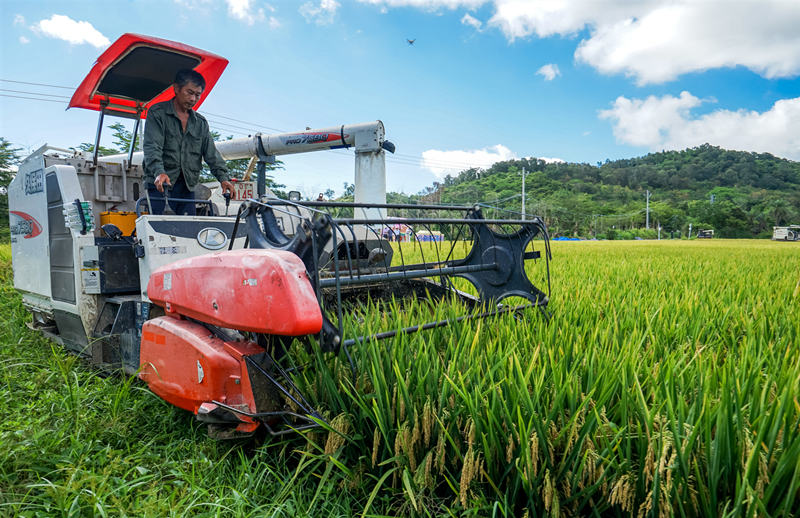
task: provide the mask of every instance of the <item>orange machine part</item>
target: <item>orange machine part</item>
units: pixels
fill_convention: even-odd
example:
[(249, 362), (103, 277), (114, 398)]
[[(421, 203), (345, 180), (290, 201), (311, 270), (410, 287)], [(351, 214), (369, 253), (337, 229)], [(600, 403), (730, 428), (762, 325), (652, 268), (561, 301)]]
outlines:
[(212, 253), (173, 262), (154, 271), (148, 283), (147, 296), (156, 304), (165, 308), (167, 314), (180, 314), (208, 323), (236, 330), (287, 336), (296, 336), (318, 333), (322, 326), (322, 314), (315, 294), (301, 260), (294, 253), (278, 250), (246, 249)]
[(125, 236), (129, 236), (133, 235), (137, 216), (135, 212), (125, 211), (105, 211), (100, 213), (101, 226), (109, 223), (117, 226)]
[[(208, 329), (197, 323), (172, 317), (159, 317), (145, 322), (142, 328), (140, 359), (142, 366), (139, 377), (146, 382), (154, 393), (171, 404), (197, 414), (201, 404), (217, 401), (249, 413), (257, 411), (244, 356), (262, 353), (264, 349), (251, 342), (225, 342), (210, 333)], [(250, 432), (259, 425), (254, 420), (242, 415), (237, 415), (242, 422), (237, 430)]]

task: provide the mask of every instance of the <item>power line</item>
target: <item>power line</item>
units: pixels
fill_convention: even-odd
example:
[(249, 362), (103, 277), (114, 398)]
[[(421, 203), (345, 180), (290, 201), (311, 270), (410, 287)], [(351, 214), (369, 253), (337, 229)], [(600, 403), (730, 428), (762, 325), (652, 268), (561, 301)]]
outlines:
[(29, 97), (7, 94), (0, 94), (0, 97), (6, 97), (24, 99), (34, 100), (38, 101), (53, 102), (61, 104), (65, 104), (63, 100), (46, 99), (33, 97)]
[(203, 114), (204, 113), (210, 116), (229, 120), (240, 123), (267, 129), (280, 133), (284, 133), (287, 131), (279, 129), (266, 126), (262, 126), (258, 124), (226, 116), (211, 113), (203, 110)]
[(223, 122), (208, 118), (208, 122), (217, 126), (228, 129), (228, 131), (240, 132), (238, 133), (250, 135), (254, 133), (251, 129), (228, 124)]
[(68, 99), (71, 97), (44, 93), (33, 92), (17, 90), (0, 88), (0, 91), (6, 92), (19, 93), (31, 95), (36, 95), (50, 97)]
[[(404, 154), (386, 154), (387, 160), (402, 165), (408, 165), (420, 167), (424, 165), (449, 164), (467, 169), (476, 167), (470, 164), (426, 159)], [(598, 214), (580, 213), (564, 208), (541, 202), (535, 202), (536, 208), (543, 208), (551, 212), (567, 213), (575, 216), (594, 217), (608, 219), (622, 219), (631, 218), (646, 211), (645, 209), (623, 214)], [(64, 104), (63, 100), (57, 99), (66, 99), (70, 97), (52, 94), (29, 92), (0, 88), (0, 92), (25, 93), (31, 95), (36, 95), (41, 97), (31, 97), (0, 93), (0, 97), (5, 97)], [(208, 119), (210, 124), (214, 125), (213, 129), (223, 132), (232, 132), (236, 133), (240, 130), (258, 132), (253, 129), (214, 120)], [(69, 89), (68, 87), (28, 82), (0, 79), (0, 81), (49, 87)], [(350, 157), (351, 153), (338, 149), (329, 151), (329, 156)], [(205, 114), (247, 124), (254, 124), (249, 122), (224, 116), (204, 112)], [(517, 194), (497, 201), (503, 201), (521, 196)], [(263, 126), (264, 128), (282, 132), (283, 130)], [(519, 213), (496, 207), (492, 207), (506, 212)], [(53, 99), (42, 98), (51, 96)], [(493, 206), (483, 205), (487, 207)]]
[(21, 84), (40, 86), (55, 88), (71, 90), (75, 90), (75, 87), (70, 87), (55, 85), (40, 83), (20, 81), (0, 78), (0, 81)]
[[(386, 154), (387, 161), (400, 165), (412, 166), (421, 168), (427, 166), (439, 167), (434, 161), (414, 157), (411, 155), (400, 155)], [(221, 134), (230, 133), (246, 136), (258, 132), (253, 128), (247, 128), (240, 126), (217, 121), (213, 119), (208, 119), (210, 126)], [(51, 94), (37, 93), (30, 93), (41, 97), (32, 97), (0, 93), (0, 97), (5, 97), (64, 104), (64, 100), (59, 99), (66, 99), (69, 97)], [(452, 161), (453, 169), (461, 168), (463, 170), (469, 169), (476, 166), (469, 164), (463, 163), (459, 165)], [(338, 150), (329, 150), (336, 156), (350, 156), (349, 152), (340, 149)], [(0, 89), (0, 91), (9, 91), (20, 92), (14, 90)], [(204, 113), (211, 115), (209, 112)]]
[[(478, 167), (474, 164), (436, 159), (426, 159), (418, 156), (401, 154), (387, 154), (387, 158), (392, 162), (404, 165), (419, 166), (430, 166), (444, 169), (463, 170)], [(285, 130), (264, 125), (202, 110), (200, 113), (211, 117), (233, 121), (248, 126), (242, 126), (209, 118), (208, 120), (224, 132), (231, 132), (244, 131), (247, 135), (257, 133), (262, 129), (285, 133)], [(38, 96), (40, 97), (27, 97), (8, 95), (2, 96), (31, 100), (39, 100), (51, 102), (61, 102), (54, 99), (69, 99), (70, 97), (47, 93), (41, 93), (4, 89), (0, 90)], [(0, 81), (37, 86), (73, 90), (73, 87), (15, 80), (0, 78)]]
[[(390, 162), (402, 165), (421, 167), (431, 167), (445, 169), (451, 169), (455, 172), (481, 167), (471, 163), (425, 158), (417, 156), (399, 153), (400, 154), (387, 154), (387, 158)], [(242, 126), (208, 118), (209, 122), (215, 126), (215, 130), (223, 130), (219, 133), (238, 133), (242, 135), (248, 135), (257, 133), (262, 129), (285, 133), (285, 130), (255, 123), (250, 121), (213, 113), (204, 110), (199, 113), (216, 118), (228, 120), (248, 126)], [(5, 97), (51, 102), (64, 103), (60, 99), (67, 99), (71, 97), (47, 93), (42, 93), (5, 89), (0, 89), (1, 91), (26, 94), (27, 96), (0, 94), (0, 96)], [(74, 87), (34, 82), (22, 81), (0, 78), (0, 81), (12, 83), (70, 90), (74, 90)]]

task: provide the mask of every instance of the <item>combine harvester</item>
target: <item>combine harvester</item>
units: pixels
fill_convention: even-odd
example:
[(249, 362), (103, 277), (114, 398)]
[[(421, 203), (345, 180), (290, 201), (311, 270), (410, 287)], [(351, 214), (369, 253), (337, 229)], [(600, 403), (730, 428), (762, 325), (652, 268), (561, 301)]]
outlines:
[[(25, 159), (9, 188), (14, 283), (32, 317), (31, 326), (102, 369), (138, 374), (160, 398), (195, 414), (217, 438), (249, 435), (262, 426), (275, 435), (315, 425), (320, 416), (292, 382), (288, 349), (294, 339), (333, 354), (358, 343), (444, 326), (454, 320), (438, 320), (366, 336), (344, 337), (344, 318), (362, 299), (460, 299), (466, 312), (455, 321), (535, 308), (545, 312), (549, 293), (549, 247), (545, 225), (538, 216), (528, 220), (485, 220), (479, 207), (387, 204), (385, 194), (385, 150), (394, 151), (380, 121), (277, 135), (255, 135), (216, 143), (220, 153), (227, 160), (255, 157), (257, 182), (239, 182), (233, 201), (216, 194), (198, 202), (198, 216), (148, 215), (140, 153), (134, 153), (135, 135), (151, 104), (172, 98), (171, 84), (177, 70), (193, 67), (208, 83), (200, 102), (209, 94), (228, 62), (223, 58), (189, 46), (157, 38), (125, 34), (100, 56), (68, 105), (100, 111), (94, 150), (98, 149), (105, 115), (135, 119), (134, 141), (128, 154), (107, 157), (44, 146)], [(266, 168), (278, 155), (351, 147), (355, 153), (355, 199), (354, 203), (281, 201), (265, 188)], [(528, 280), (525, 264), (543, 259), (531, 240), (542, 236), (547, 295)], [(442, 233), (448, 241), (399, 243), (386, 233), (398, 225), (430, 235)], [(471, 295), (459, 290), (466, 284), (472, 284)]]

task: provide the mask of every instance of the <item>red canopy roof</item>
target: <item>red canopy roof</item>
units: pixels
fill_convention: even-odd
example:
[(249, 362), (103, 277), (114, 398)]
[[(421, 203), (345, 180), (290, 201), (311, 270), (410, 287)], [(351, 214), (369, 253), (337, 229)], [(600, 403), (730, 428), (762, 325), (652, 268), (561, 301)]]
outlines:
[(76, 90), (69, 103), (69, 107), (85, 108), (100, 111), (104, 106), (107, 113), (135, 118), (139, 108), (141, 118), (146, 118), (147, 109), (156, 103), (171, 99), (174, 95), (171, 86), (177, 71), (186, 68), (193, 69), (202, 75), (206, 81), (206, 86), (195, 108), (199, 107), (212, 89), (228, 64), (228, 60), (220, 56), (180, 43), (153, 37), (127, 33), (114, 42), (97, 60), (89, 73)]

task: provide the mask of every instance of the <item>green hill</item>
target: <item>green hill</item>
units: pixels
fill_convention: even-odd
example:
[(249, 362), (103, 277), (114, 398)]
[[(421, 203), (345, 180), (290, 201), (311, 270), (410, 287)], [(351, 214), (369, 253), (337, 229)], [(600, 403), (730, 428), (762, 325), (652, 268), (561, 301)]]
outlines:
[(694, 228), (713, 228), (719, 237), (769, 237), (773, 226), (799, 222), (800, 218), (800, 163), (765, 154), (726, 150), (706, 144), (688, 150), (653, 153), (637, 158), (609, 161), (595, 165), (570, 163), (549, 163), (533, 158), (497, 162), (487, 170), (469, 169), (425, 189), (419, 196), (421, 200), (461, 204), (479, 201), (499, 208), (486, 208), (487, 216), (518, 217), (506, 210), (521, 213), (521, 170), (526, 169), (526, 213), (543, 216), (554, 235), (613, 237), (654, 234), (638, 231), (645, 228), (646, 191), (650, 190), (650, 227), (662, 226), (662, 234), (680, 231), (686, 236), (690, 222)]

